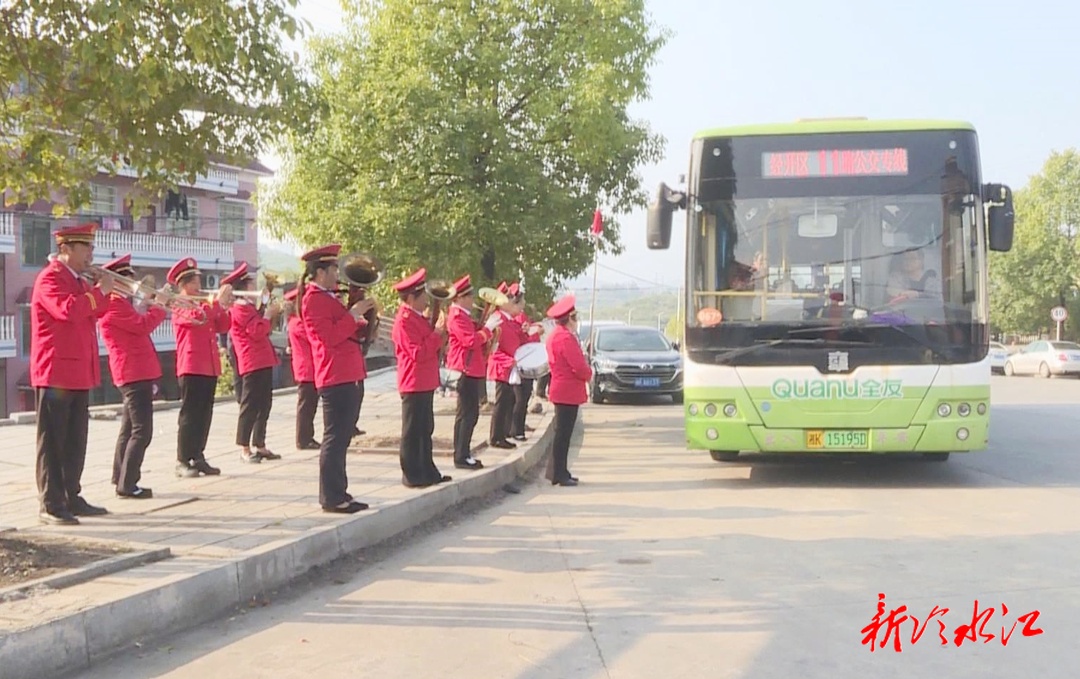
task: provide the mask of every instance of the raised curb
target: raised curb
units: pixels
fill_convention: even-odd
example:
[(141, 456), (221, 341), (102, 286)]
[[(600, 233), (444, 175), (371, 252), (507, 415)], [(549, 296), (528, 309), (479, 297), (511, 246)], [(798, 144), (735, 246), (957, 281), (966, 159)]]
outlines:
[(548, 454), (554, 432), (552, 415), (546, 412), (537, 439), (496, 465), (463, 477), (461, 469), (450, 484), (419, 491), (415, 496), (355, 516), (295, 538), (272, 543), (255, 552), (192, 574), (180, 574), (165, 584), (34, 627), (0, 636), (0, 679), (38, 679), (45, 676), (62, 676), (88, 669), (90, 665), (133, 646), (135, 642), (179, 632), (214, 619), (308, 572), (350, 553), (370, 547), (440, 515), (465, 500), (486, 496), (528, 472)]
[(171, 549), (167, 547), (147, 550), (142, 550), (113, 557), (92, 563), (84, 567), (37, 579), (0, 589), (0, 602), (15, 600), (38, 588), (60, 589), (82, 583), (95, 578), (165, 559), (171, 556)]
[[(31, 424), (36, 424), (36, 412), (32, 411), (12, 413), (8, 418), (0, 419), (0, 426)], [(107, 419), (111, 416), (119, 416), (123, 404), (105, 404), (89, 408), (91, 418)], [(153, 401), (153, 411), (160, 411), (171, 410), (180, 408), (180, 400), (170, 401)], [(368, 372), (367, 379), (397, 370), (396, 364)], [(288, 395), (297, 392), (297, 386), (292, 386), (273, 390), (273, 395)], [(221, 403), (235, 400), (235, 396), (215, 396), (215, 403)], [(1, 675), (0, 679), (7, 679)]]

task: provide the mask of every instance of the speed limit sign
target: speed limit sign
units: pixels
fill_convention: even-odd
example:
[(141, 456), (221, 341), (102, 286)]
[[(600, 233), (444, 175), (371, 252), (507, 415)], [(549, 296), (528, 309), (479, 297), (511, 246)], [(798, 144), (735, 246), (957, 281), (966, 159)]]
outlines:
[(1059, 323), (1064, 321), (1067, 319), (1068, 315), (1067, 309), (1063, 306), (1056, 306), (1051, 309), (1051, 316), (1052, 320)]

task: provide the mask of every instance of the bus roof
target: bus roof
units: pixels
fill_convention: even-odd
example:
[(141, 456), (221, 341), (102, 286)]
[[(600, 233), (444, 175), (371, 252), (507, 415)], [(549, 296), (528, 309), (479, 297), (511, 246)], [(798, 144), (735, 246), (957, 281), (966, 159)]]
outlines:
[(726, 137), (860, 132), (925, 131), (954, 130), (965, 130), (974, 131), (974, 126), (968, 122), (951, 120), (934, 120), (912, 119), (890, 120), (872, 120), (865, 118), (832, 118), (828, 119), (809, 119), (786, 123), (756, 124), (707, 129), (694, 134), (695, 139), (718, 137)]

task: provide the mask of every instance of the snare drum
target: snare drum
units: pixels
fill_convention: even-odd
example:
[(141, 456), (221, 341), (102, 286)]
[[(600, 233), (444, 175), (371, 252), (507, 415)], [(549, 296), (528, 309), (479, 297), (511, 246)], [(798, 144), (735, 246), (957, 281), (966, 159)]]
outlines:
[(519, 347), (514, 356), (516, 366), (522, 379), (538, 379), (549, 373), (546, 346), (538, 342), (524, 344)]

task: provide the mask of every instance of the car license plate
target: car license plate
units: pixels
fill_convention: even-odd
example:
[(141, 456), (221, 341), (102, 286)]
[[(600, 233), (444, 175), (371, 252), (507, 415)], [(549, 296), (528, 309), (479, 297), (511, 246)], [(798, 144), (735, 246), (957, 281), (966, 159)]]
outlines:
[(634, 387), (657, 387), (660, 385), (660, 381), (659, 377), (639, 377), (635, 378)]
[(806, 444), (809, 449), (866, 449), (868, 445), (868, 433), (864, 430), (807, 430), (806, 435)]

